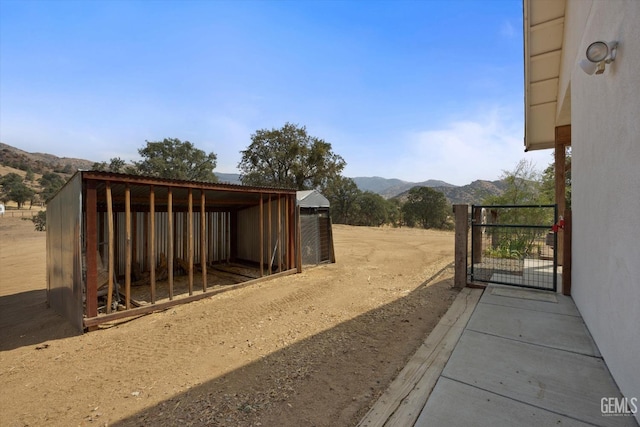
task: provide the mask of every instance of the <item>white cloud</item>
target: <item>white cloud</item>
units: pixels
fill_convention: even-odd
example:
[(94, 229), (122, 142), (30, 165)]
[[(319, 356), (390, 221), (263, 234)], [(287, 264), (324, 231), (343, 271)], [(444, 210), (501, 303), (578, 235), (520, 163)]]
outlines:
[(500, 29), (500, 34), (505, 37), (509, 39), (514, 38), (517, 34), (515, 29), (511, 22), (509, 21), (504, 21)]
[(439, 129), (421, 131), (407, 135), (405, 145), (405, 153), (398, 153), (395, 165), (389, 172), (404, 180), (419, 182), (429, 179), (438, 179), (457, 185), (464, 185), (478, 179), (494, 180), (499, 178), (503, 171), (513, 169), (519, 160), (525, 158), (533, 161), (537, 168), (543, 170), (552, 160), (550, 150), (524, 153), (522, 119), (514, 119), (508, 110), (494, 108), (473, 118), (452, 122)]

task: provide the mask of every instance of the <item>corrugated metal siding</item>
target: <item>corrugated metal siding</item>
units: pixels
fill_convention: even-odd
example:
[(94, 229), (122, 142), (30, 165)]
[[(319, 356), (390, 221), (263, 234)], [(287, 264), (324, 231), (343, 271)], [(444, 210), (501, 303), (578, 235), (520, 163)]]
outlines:
[[(206, 236), (205, 240), (207, 244), (206, 253), (208, 263), (225, 261), (229, 259), (230, 255), (229, 222), (231, 215), (227, 212), (206, 212), (204, 224)], [(140, 266), (141, 271), (150, 271), (149, 260), (150, 213), (137, 212), (132, 214), (132, 239), (135, 249), (132, 253), (132, 265), (136, 263)], [(116, 262), (115, 266), (116, 274), (121, 277), (125, 275), (126, 263), (126, 241), (125, 212), (116, 212), (114, 216)], [(188, 259), (188, 212), (174, 212), (174, 258)], [(154, 266), (158, 265), (162, 253), (167, 257), (169, 247), (168, 218), (168, 212), (155, 212), (155, 259)], [(194, 264), (200, 264), (202, 259), (200, 230), (201, 224), (201, 212), (193, 212), (193, 230)], [(104, 226), (98, 240), (103, 266), (108, 264), (108, 240), (107, 213), (99, 213), (99, 220)]]
[(81, 235), (82, 225), (82, 183), (81, 174), (75, 174), (47, 205), (47, 278), (48, 300), (51, 308), (68, 319), (79, 329), (83, 329), (83, 291)]
[[(269, 266), (273, 257), (273, 265), (278, 265), (281, 255), (284, 263), (286, 259), (287, 253), (288, 232), (286, 225), (286, 205), (284, 197), (280, 203), (280, 217), (278, 214), (278, 201), (276, 197), (269, 202), (265, 201), (263, 207), (263, 262)], [(256, 206), (242, 210), (238, 214), (238, 245), (237, 254), (238, 258), (255, 262), (260, 262), (260, 207)], [(271, 211), (271, 239), (269, 239), (269, 208)], [(278, 226), (280, 222), (280, 235)]]

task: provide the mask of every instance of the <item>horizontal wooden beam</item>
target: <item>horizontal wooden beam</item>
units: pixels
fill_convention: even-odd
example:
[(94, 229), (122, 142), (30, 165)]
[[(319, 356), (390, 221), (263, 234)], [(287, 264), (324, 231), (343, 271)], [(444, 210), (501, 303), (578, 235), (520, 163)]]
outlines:
[(140, 307), (95, 317), (89, 318), (85, 318), (83, 322), (85, 328), (92, 329), (97, 326), (108, 322), (147, 314), (158, 311), (162, 311), (177, 305), (195, 301), (213, 296), (226, 291), (253, 285), (264, 281), (286, 276), (297, 273), (297, 269), (290, 269), (282, 272), (233, 285), (226, 286), (223, 288), (213, 289), (203, 293), (184, 297), (156, 304), (151, 304)]
[(101, 182), (110, 182), (113, 184), (125, 184), (146, 186), (155, 185), (153, 186), (180, 188), (209, 191), (220, 191), (234, 193), (250, 193), (257, 194), (261, 193), (282, 194), (295, 194), (296, 190), (292, 189), (264, 187), (256, 187), (233, 184), (210, 183), (194, 181), (185, 181), (159, 178), (94, 171), (82, 171), (83, 179), (95, 180)]

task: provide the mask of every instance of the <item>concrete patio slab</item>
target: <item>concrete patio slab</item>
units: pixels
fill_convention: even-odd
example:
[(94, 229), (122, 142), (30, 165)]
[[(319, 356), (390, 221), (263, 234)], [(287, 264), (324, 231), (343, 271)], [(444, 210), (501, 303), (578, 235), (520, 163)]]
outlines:
[(503, 296), (507, 297), (524, 299), (538, 301), (556, 303), (558, 302), (556, 294), (535, 290), (502, 286), (498, 287), (493, 287), (489, 293), (491, 295)]
[[(568, 315), (579, 317), (580, 315), (574, 303), (571, 298), (546, 291), (531, 290), (509, 286), (493, 285), (489, 286), (489, 291), (485, 292), (482, 298), (482, 303), (493, 304), (526, 309), (544, 312)], [(541, 294), (546, 295), (546, 297), (533, 297)], [(555, 302), (549, 299), (554, 298)]]
[[(636, 419), (628, 414), (611, 416), (602, 413), (602, 400), (611, 398), (621, 400), (622, 396), (570, 297), (552, 294), (553, 298), (518, 288), (494, 291), (498, 287), (491, 283), (485, 290), (467, 322), (463, 313), (469, 313), (469, 303), (462, 311), (463, 299), (460, 295), (460, 305), (445, 316), (441, 331), (451, 330), (445, 335), (440, 331), (426, 341), (439, 342), (442, 338), (450, 344), (457, 334), (451, 333), (461, 325), (466, 325), (442, 370), (440, 361), (448, 354), (443, 349), (433, 361), (418, 352), (410, 362), (411, 372), (418, 372), (417, 364), (422, 363), (426, 366), (418, 381), (416, 375), (400, 375), (360, 424), (364, 426), (542, 426), (551, 425), (580, 426), (638, 426)], [(439, 348), (432, 344), (427, 348)], [(437, 383), (431, 380), (437, 375)]]
[(470, 330), (512, 339), (516, 340), (593, 356), (601, 356), (581, 318), (579, 317), (500, 305), (482, 303), (482, 298), (466, 328)]
[(553, 426), (579, 427), (592, 425), (571, 418), (508, 398), (446, 378), (441, 377), (433, 391), (431, 396), (415, 425), (420, 427), (435, 426), (467, 427), (468, 426), (485, 427), (508, 426), (512, 427)]
[(497, 336), (466, 330), (463, 334), (443, 372), (442, 376), (524, 403), (588, 423), (605, 426), (614, 425), (636, 425), (632, 417), (603, 417), (600, 404), (602, 397), (622, 397), (601, 358), (523, 342)]

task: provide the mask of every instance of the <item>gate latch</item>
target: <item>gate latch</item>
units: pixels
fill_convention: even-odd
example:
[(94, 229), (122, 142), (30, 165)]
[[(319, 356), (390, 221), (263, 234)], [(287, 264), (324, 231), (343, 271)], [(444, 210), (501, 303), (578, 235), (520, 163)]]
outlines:
[(564, 229), (565, 223), (565, 222), (562, 216), (560, 216), (558, 222), (552, 226), (552, 231), (555, 233), (557, 233), (560, 229)]

